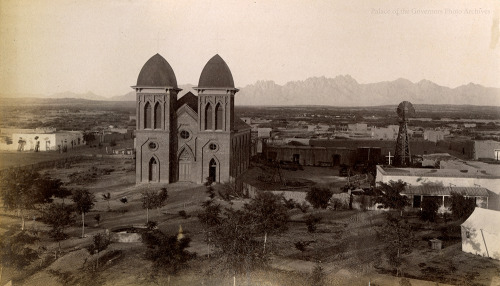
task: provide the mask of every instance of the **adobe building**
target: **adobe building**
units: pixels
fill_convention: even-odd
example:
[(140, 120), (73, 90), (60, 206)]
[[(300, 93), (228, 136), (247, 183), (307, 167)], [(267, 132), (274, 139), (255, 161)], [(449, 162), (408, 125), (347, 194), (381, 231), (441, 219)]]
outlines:
[(401, 180), (407, 183), (410, 189), (407, 190), (406, 194), (420, 201), (413, 201), (413, 205), (420, 204), (422, 198), (427, 196), (436, 197), (442, 197), (446, 205), (446, 197), (450, 195), (452, 190), (462, 193), (468, 197), (474, 197), (478, 206), (496, 210), (500, 210), (500, 168), (495, 165), (481, 164), (481, 162), (468, 162), (449, 161), (447, 162), (441, 162), (441, 169), (415, 168), (397, 168), (377, 166), (376, 182), (389, 183), (387, 182)]
[(234, 114), (235, 94), (239, 91), (235, 87), (230, 69), (218, 54), (211, 58), (202, 70), (198, 85), (194, 89), (198, 92), (197, 96), (190, 92), (177, 100), (177, 95), (182, 90), (178, 88), (174, 71), (166, 60), (158, 53), (147, 61), (139, 73), (136, 86), (132, 86), (136, 92), (136, 116), (137, 120), (136, 143), (136, 183), (160, 182), (169, 183), (180, 181), (203, 182), (209, 177), (216, 182), (224, 182), (236, 177), (248, 168), (251, 142), (250, 127)]

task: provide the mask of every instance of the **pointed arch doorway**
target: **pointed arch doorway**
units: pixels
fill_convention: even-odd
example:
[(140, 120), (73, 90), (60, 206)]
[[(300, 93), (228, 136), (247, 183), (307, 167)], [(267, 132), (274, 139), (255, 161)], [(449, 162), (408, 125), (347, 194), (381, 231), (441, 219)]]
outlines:
[(179, 156), (178, 164), (179, 170), (178, 175), (179, 173), (179, 181), (191, 181), (191, 169), (193, 158), (190, 152), (186, 149), (184, 149)]
[(154, 157), (152, 157), (149, 162), (149, 169), (148, 180), (151, 182), (158, 182), (159, 174), (158, 162), (157, 161)]
[(217, 182), (217, 161), (216, 163), (215, 159), (211, 159), (209, 163), (209, 178), (211, 178), (213, 182)]

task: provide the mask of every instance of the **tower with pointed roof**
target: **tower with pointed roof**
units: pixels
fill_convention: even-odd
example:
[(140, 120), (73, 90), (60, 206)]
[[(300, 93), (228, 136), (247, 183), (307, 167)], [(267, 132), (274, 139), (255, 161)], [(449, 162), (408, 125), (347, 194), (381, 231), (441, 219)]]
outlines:
[(175, 153), (176, 147), (172, 142), (175, 142), (176, 128), (176, 119), (175, 114), (177, 98), (177, 94), (180, 90), (177, 85), (177, 81), (173, 70), (169, 63), (160, 55), (156, 54), (145, 63), (140, 72), (137, 80), (137, 84), (133, 87), (136, 93), (136, 182), (172, 182), (172, 179), (175, 174), (175, 167), (173, 164), (175, 157), (171, 154)]
[(176, 78), (172, 68), (164, 58), (157, 54), (146, 62), (139, 75), (135, 88), (137, 96), (136, 167), (136, 183), (144, 183), (186, 181), (201, 183), (208, 179), (217, 182), (224, 182), (236, 178), (248, 167), (250, 154), (250, 127), (234, 115), (234, 99), (237, 92), (230, 69), (224, 60), (218, 54), (211, 58), (202, 70), (198, 85), (195, 89), (199, 96), (189, 92), (177, 101), (177, 94), (182, 90), (177, 87)]

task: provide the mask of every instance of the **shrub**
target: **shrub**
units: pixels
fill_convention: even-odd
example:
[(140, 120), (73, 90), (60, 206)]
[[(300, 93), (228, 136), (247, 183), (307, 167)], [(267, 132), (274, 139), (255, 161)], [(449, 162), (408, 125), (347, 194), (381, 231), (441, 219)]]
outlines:
[(189, 218), (190, 216), (189, 214), (188, 216), (185, 210), (182, 210), (178, 212), (179, 216), (180, 216), (185, 219)]
[(439, 204), (438, 201), (431, 198), (425, 198), (422, 202), (422, 210), (420, 214), (420, 220), (434, 222), (436, 221), (437, 212), (439, 208)]
[(321, 217), (311, 214), (306, 217), (305, 222), (307, 226), (308, 232), (315, 232), (317, 228), (317, 224), (321, 221)]
[(339, 198), (332, 198), (330, 201), (331, 208), (334, 210), (348, 209), (348, 205), (347, 205)]
[(329, 201), (333, 194), (334, 193), (330, 190), (325, 188), (322, 188), (312, 187), (310, 191), (308, 192), (306, 196), (306, 200), (315, 208), (321, 208), (326, 209), (328, 205)]
[(295, 207), (301, 210), (303, 214), (307, 212), (309, 208), (309, 204), (308, 204), (305, 202), (300, 203), (302, 204), (296, 203)]
[(456, 192), (451, 192), (451, 198), (450, 196), (452, 214), (455, 219), (459, 219), (463, 220), (467, 219), (474, 210), (476, 206), (475, 201), (471, 198), (465, 198), (464, 195)]
[(296, 207), (297, 207), (298, 203), (292, 199), (286, 199), (283, 195), (282, 198), (283, 202), (287, 209), (292, 209)]
[(311, 283), (311, 285), (320, 286), (325, 285), (325, 281), (326, 275), (323, 268), (318, 264), (313, 268), (313, 270), (310, 277)]

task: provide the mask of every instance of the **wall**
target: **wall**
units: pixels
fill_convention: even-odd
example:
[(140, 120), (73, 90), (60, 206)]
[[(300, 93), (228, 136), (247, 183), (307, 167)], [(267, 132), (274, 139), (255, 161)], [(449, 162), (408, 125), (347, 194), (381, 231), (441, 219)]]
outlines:
[(500, 150), (500, 142), (498, 142), (491, 140), (486, 140), (484, 141), (474, 141), (474, 159), (485, 158), (496, 159), (495, 156), (495, 150)]

